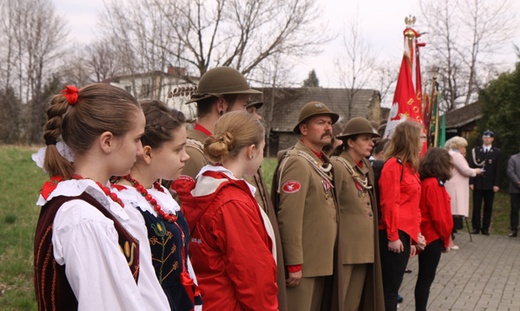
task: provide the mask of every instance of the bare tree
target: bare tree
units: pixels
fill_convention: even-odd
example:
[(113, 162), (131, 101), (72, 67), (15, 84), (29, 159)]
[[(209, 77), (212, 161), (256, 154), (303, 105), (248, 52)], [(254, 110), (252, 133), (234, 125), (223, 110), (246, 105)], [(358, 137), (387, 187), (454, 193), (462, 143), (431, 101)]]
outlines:
[(23, 104), (28, 104), (26, 111), (26, 121), (22, 124), (27, 127), (24, 130), (28, 142), (35, 142), (40, 140), (45, 106), (42, 96), (43, 82), (50, 77), (55, 69), (54, 65), (66, 43), (66, 33), (62, 19), (57, 16), (51, 0), (4, 0), (2, 7), (2, 36), (7, 38), (2, 61), (5, 65), (4, 77), (5, 85), (15, 90), (15, 96), (21, 100)]
[(119, 47), (118, 52), (128, 54), (126, 58), (135, 62), (130, 68), (140, 69), (135, 64), (145, 64), (148, 69), (158, 70), (167, 63), (194, 69), (201, 75), (214, 66), (232, 66), (246, 75), (254, 74), (254, 70), (262, 62), (279, 54), (295, 57), (313, 54), (319, 52), (319, 47), (330, 39), (323, 31), (317, 32), (316, 29), (325, 29), (316, 23), (320, 10), (314, 0), (128, 0), (107, 0), (106, 10), (103, 20), (103, 28), (110, 31), (110, 41)]
[(428, 36), (428, 46), (433, 52), (426, 61), (439, 69), (439, 82), (443, 97), (447, 102), (448, 110), (456, 109), (457, 104), (466, 105), (475, 99), (478, 94), (478, 90), (486, 81), (486, 70), (499, 64), (500, 60), (498, 56), (504, 44), (513, 38), (515, 14), (510, 0), (430, 0), (420, 2), (422, 14), (421, 19), (425, 19)]
[[(294, 77), (291, 73), (290, 62), (286, 59), (284, 55), (279, 54), (274, 57), (268, 59), (257, 66), (255, 75), (256, 79), (251, 80), (256, 84), (261, 86), (265, 89), (262, 98), (264, 104), (263, 108), (264, 124), (266, 128), (266, 149), (267, 155), (271, 155), (271, 135), (272, 123), (274, 111), (274, 107), (277, 103), (277, 98), (279, 94), (279, 88), (282, 86), (288, 86), (297, 84), (291, 79)], [(299, 82), (298, 86), (302, 85)]]
[(391, 107), (394, 92), (399, 72), (399, 63), (392, 61), (387, 61), (375, 66), (374, 71), (375, 77), (373, 81), (375, 88), (380, 92), (381, 96), (381, 106)]
[(110, 41), (104, 40), (96, 41), (86, 47), (86, 62), (89, 69), (90, 67), (93, 81), (100, 82), (114, 76), (119, 73), (123, 73), (123, 69), (117, 56), (117, 54)]
[(76, 49), (71, 51), (62, 57), (61, 61), (61, 65), (59, 69), (59, 77), (63, 84), (69, 85), (73, 85), (81, 87), (93, 82), (97, 82), (93, 77), (93, 69), (89, 65), (87, 58), (86, 46), (85, 48)]
[(347, 33), (343, 33), (343, 43), (344, 49), (342, 55), (336, 59), (336, 66), (341, 85), (350, 91), (347, 99), (348, 111), (347, 119), (351, 118), (352, 105), (356, 94), (359, 89), (366, 88), (371, 82), (371, 78), (377, 63), (378, 56), (365, 36), (361, 27), (358, 14), (356, 13), (347, 28)]

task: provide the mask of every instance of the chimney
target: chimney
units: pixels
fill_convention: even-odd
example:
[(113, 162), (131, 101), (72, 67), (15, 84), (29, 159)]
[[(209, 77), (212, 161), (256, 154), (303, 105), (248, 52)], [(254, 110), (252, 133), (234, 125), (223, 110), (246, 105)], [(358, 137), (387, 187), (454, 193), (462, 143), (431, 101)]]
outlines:
[(178, 67), (171, 65), (169, 65), (167, 69), (167, 73), (170, 75), (173, 75), (178, 77), (182, 77), (186, 76), (187, 72), (187, 69), (184, 67)]

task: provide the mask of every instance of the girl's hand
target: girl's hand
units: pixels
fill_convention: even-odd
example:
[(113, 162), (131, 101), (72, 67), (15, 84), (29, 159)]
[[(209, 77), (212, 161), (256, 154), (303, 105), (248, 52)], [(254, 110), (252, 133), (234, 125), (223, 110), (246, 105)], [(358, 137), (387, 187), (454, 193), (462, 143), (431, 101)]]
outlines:
[(417, 255), (418, 252), (416, 247), (415, 245), (411, 245), (410, 254), (410, 258), (411, 258)]
[(416, 246), (423, 251), (426, 246), (426, 240), (422, 234), (420, 232), (418, 235), (418, 241)]
[(404, 246), (400, 239), (396, 239), (398, 240), (388, 242), (388, 250), (392, 252), (399, 253), (403, 252), (404, 250)]

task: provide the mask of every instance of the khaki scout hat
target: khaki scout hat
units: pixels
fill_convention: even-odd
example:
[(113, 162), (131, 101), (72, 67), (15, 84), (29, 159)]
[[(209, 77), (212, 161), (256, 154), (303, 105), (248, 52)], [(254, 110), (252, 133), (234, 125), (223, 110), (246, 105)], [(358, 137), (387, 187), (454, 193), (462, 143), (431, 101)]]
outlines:
[(349, 136), (363, 134), (369, 134), (375, 137), (380, 137), (380, 136), (376, 129), (374, 129), (370, 121), (364, 118), (360, 117), (355, 117), (350, 120), (346, 125), (343, 131), (337, 138), (345, 138)]
[(301, 134), (299, 129), (299, 125), (310, 117), (318, 115), (328, 115), (331, 117), (333, 125), (339, 119), (339, 115), (333, 112), (324, 104), (320, 102), (314, 101), (308, 103), (302, 108), (300, 112), (298, 121), (296, 125), (293, 130), (297, 134)]
[(255, 109), (260, 109), (263, 105), (264, 103), (261, 101), (251, 101), (246, 104), (246, 108), (253, 107), (257, 108)]
[(251, 89), (243, 75), (238, 71), (230, 67), (216, 67), (206, 72), (201, 78), (198, 84), (197, 90), (186, 103), (186, 104), (194, 102), (214, 96), (217, 97), (228, 94), (260, 94), (263, 92)]

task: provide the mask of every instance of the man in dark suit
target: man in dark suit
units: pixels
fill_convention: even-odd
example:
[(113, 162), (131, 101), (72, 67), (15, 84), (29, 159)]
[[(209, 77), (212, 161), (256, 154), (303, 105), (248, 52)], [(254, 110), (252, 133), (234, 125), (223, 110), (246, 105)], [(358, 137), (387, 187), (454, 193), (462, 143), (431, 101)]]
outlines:
[[(499, 191), (499, 166), (502, 154), (500, 149), (492, 146), (494, 138), (494, 133), (490, 130), (484, 130), (482, 137), (483, 145), (473, 148), (470, 156), (469, 163), (472, 168), (482, 168), (482, 174), (470, 178), (470, 187), (473, 191), (473, 213), (472, 218), (473, 234), (477, 234), (480, 232), (484, 235), (489, 235), (489, 228), (491, 220), (494, 194)], [(482, 201), (484, 201), (483, 215), (481, 224), (481, 213)]]

